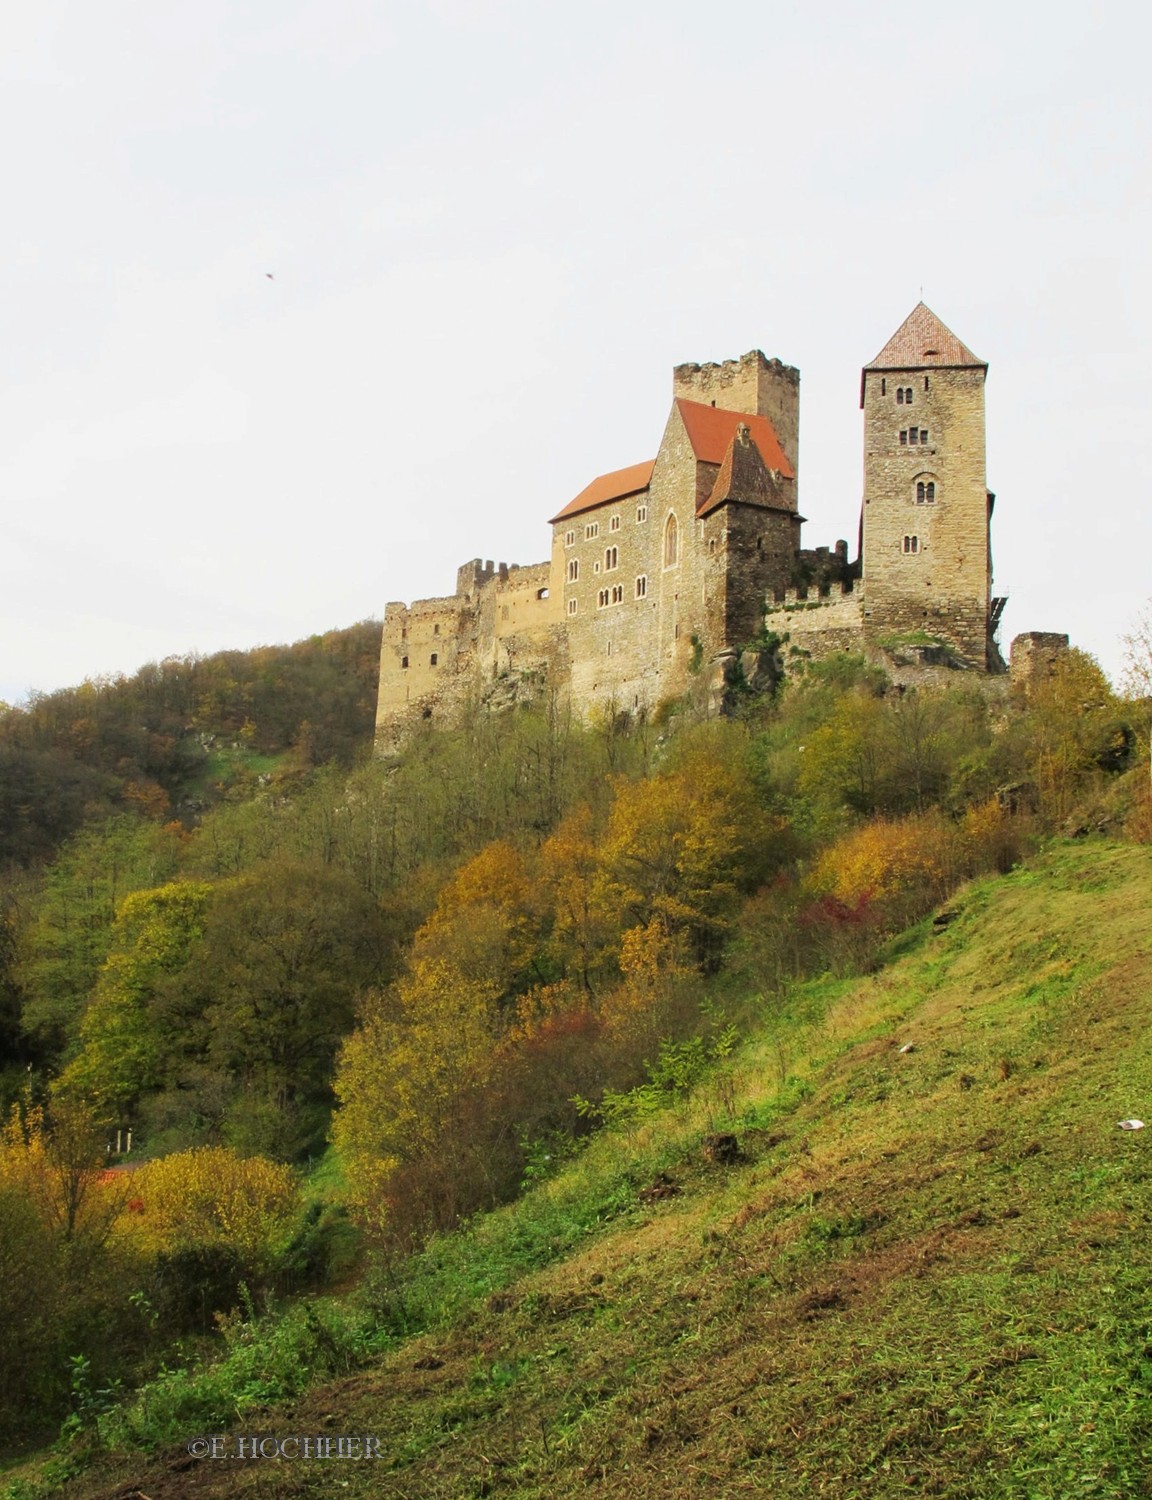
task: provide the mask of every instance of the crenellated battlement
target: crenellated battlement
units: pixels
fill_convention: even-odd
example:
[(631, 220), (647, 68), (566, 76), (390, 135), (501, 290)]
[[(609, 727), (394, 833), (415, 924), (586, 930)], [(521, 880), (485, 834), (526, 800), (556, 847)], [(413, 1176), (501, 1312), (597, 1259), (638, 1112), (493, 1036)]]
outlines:
[(859, 596), (855, 579), (850, 576), (833, 581), (829, 580), (806, 587), (786, 589), (766, 599), (766, 612), (802, 609), (814, 609), (830, 605), (848, 596)]

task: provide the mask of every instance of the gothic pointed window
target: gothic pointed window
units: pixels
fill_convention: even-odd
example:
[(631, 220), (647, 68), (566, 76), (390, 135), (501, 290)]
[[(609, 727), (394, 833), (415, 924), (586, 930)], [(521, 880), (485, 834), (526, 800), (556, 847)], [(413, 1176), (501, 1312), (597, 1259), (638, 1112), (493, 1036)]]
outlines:
[(668, 568), (676, 565), (678, 561), (678, 549), (679, 549), (677, 520), (674, 514), (669, 514), (665, 527), (664, 542), (664, 566)]

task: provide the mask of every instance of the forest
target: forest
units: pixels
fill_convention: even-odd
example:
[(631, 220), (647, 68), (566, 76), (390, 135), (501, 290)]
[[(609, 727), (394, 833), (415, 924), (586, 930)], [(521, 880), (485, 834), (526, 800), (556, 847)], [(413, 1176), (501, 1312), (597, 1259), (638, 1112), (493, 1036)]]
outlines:
[(532, 703), (495, 715), (479, 704), (458, 729), (423, 726), (397, 757), (372, 757), (371, 730), (379, 626), (370, 622), (286, 647), (167, 662), (0, 711), (0, 1406), (5, 1444), (97, 1434), (104, 1415), (182, 1358), (210, 1361), (243, 1325), (303, 1295), (366, 1285), (443, 1234), (547, 1179), (606, 1127), (686, 1094), (808, 978), (869, 974), (884, 946), (974, 877), (1014, 870), (1054, 838), (1102, 832), (1140, 844), (1152, 841), (1147, 696), (1118, 694), (1093, 659), (1075, 651), (1032, 689), (990, 693), (971, 680), (901, 692), (861, 658), (793, 663), (777, 689), (717, 721), (675, 703), (647, 723), (582, 722), (547, 684)]

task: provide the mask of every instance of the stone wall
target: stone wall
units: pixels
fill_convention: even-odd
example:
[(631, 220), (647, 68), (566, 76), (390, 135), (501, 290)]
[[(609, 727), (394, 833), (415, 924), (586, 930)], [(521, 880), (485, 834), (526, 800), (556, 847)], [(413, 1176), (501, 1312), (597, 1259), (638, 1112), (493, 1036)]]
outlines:
[(786, 661), (792, 651), (819, 660), (836, 653), (861, 654), (865, 648), (863, 599), (849, 578), (824, 592), (789, 589), (765, 601), (764, 626), (775, 634), (790, 637), (784, 652)]
[(1026, 691), (1052, 673), (1069, 649), (1069, 638), (1067, 634), (1044, 632), (1027, 632), (1014, 637), (1010, 646), (1010, 678), (1013, 686), (1020, 686)]
[(386, 606), (382, 634), (375, 743), (380, 751), (395, 749), (409, 726), (420, 718), (454, 718), (491, 682), (506, 674), (535, 672), (556, 656), (556, 605), (551, 589), (551, 568), (548, 562), (529, 566), (483, 563), (476, 559), (458, 569), (456, 595), (412, 603), (391, 602)]

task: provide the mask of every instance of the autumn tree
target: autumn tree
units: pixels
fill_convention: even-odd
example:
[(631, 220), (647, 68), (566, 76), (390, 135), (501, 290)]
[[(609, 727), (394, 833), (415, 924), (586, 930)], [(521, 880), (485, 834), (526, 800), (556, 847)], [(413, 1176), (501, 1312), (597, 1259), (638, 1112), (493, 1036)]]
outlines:
[(331, 1073), (337, 1049), (354, 1022), (356, 992), (393, 972), (396, 935), (387, 913), (341, 869), (276, 861), (218, 885), (203, 918), (203, 932), (186, 965), (167, 987), (161, 1013), (180, 1048), (168, 1071), (193, 1094), (206, 1080), (223, 1082), (219, 1127), (234, 1145), (290, 1158), (320, 1146), (331, 1101)]
[(81, 1052), (64, 1073), (59, 1086), (86, 1099), (104, 1118), (125, 1120), (142, 1094), (160, 1087), (169, 1040), (157, 993), (166, 978), (180, 973), (202, 933), (205, 913), (213, 892), (207, 883), (177, 882), (129, 895), (122, 902), (111, 932), (112, 950), (99, 973), (92, 998), (80, 1022)]

